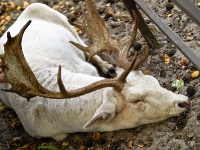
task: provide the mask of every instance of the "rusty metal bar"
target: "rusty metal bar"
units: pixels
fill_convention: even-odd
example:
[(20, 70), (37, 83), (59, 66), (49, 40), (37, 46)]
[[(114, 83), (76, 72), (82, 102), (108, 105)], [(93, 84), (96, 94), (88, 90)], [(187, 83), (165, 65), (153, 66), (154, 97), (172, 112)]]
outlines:
[(188, 0), (172, 0), (172, 2), (173, 2), (185, 13), (195, 22), (200, 26), (200, 10), (192, 3)]
[[(143, 11), (157, 26), (176, 46), (183, 54), (196, 68), (196, 69), (200, 70), (200, 57), (188, 47), (184, 41), (172, 30), (169, 26), (165, 24), (161, 18), (151, 9), (148, 7), (146, 3), (142, 0), (134, 0), (135, 2)], [(182, 1), (184, 0), (180, 0)]]
[(145, 40), (147, 43), (149, 47), (156, 49), (160, 48), (161, 46), (154, 35), (152, 33), (148, 26), (144, 20), (142, 16), (137, 8), (137, 7), (134, 1), (132, 0), (123, 0), (123, 1), (129, 12), (132, 18), (134, 18), (133, 15), (132, 10), (134, 10), (138, 17), (139, 21), (139, 25), (138, 27), (141, 33), (145, 39)]

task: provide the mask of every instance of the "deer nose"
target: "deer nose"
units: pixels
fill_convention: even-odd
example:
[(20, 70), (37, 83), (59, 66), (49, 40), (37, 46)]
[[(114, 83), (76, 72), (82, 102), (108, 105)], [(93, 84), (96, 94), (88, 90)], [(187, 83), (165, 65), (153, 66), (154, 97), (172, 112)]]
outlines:
[(187, 101), (183, 102), (179, 102), (178, 105), (179, 107), (189, 109), (191, 105), (190, 101), (186, 102)]

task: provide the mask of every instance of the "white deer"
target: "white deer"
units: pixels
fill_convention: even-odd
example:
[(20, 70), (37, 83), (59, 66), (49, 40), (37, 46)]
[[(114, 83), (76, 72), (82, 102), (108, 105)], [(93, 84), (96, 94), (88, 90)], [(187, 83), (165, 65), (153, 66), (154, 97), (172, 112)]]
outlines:
[[(0, 91), (0, 97), (4, 103), (15, 110), (25, 129), (32, 137), (50, 137), (58, 141), (64, 139), (68, 133), (78, 132), (109, 131), (131, 128), (145, 124), (160, 121), (172, 116), (176, 116), (190, 107), (189, 98), (183, 95), (176, 94), (161, 87), (158, 82), (154, 77), (147, 75), (143, 75), (141, 71), (136, 70), (143, 60), (141, 59), (135, 63), (136, 53), (131, 63), (122, 58), (121, 63), (122, 68), (116, 68), (117, 77), (114, 79), (106, 79), (99, 76), (95, 67), (87, 62), (84, 53), (85, 51), (92, 62), (98, 65), (105, 74), (113, 71), (113, 66), (102, 60), (96, 55), (99, 51), (106, 50), (118, 50), (120, 57), (125, 57), (133, 42), (135, 37), (137, 26), (137, 16), (135, 19), (135, 24), (133, 34), (130, 41), (125, 46), (118, 44), (108, 36), (101, 37), (101, 33), (106, 34), (107, 30), (105, 28), (95, 27), (103, 22), (100, 20), (89, 21), (99, 17), (94, 8), (90, 0), (86, 0), (86, 7), (92, 7), (91, 13), (88, 9), (88, 16), (92, 14), (92, 17), (87, 17), (87, 26), (75, 25), (89, 33), (88, 37), (93, 40), (93, 44), (88, 48), (79, 37), (74, 28), (68, 21), (65, 16), (43, 4), (35, 3), (28, 6), (13, 25), (7, 30), (13, 35), (23, 36), (22, 41), (22, 48), (24, 56), (27, 62), (38, 81), (41, 85), (41, 87), (37, 87), (39, 92), (44, 90), (45, 92), (28, 94), (19, 92), (30, 88), (21, 86), (18, 90), (14, 89), (15, 85), (11, 81), (10, 74), (13, 74), (13, 79), (23, 75), (19, 74), (20, 66), (11, 67), (18, 64), (14, 58), (7, 60), (12, 54), (4, 54), (8, 51), (12, 51), (16, 50), (12, 46), (9, 50), (9, 45), (14, 45), (9, 33), (6, 32), (1, 38), (0, 43), (0, 57), (2, 61), (0, 72), (1, 81), (0, 88), (5, 89), (11, 88), (12, 92)], [(28, 20), (32, 20), (31, 24), (23, 30), (24, 34), (18, 34), (21, 28)], [(57, 76), (61, 76), (60, 69), (62, 66), (62, 79), (57, 80)], [(29, 75), (30, 70), (22, 70), (25, 75)], [(106, 48), (98, 46), (104, 46), (104, 41), (108, 42)], [(42, 87), (48, 90), (50, 96), (43, 93), (47, 92)], [(35, 86), (33, 81), (30, 87)], [(96, 25), (90, 25), (92, 21)], [(95, 36), (100, 36), (96, 40)], [(59, 73), (57, 71), (60, 64)], [(25, 81), (22, 79), (20, 83)], [(62, 92), (55, 92), (60, 90)], [(30, 99), (28, 102), (26, 98)], [(78, 46), (82, 51), (77, 48)], [(17, 52), (16, 55), (21, 52)]]

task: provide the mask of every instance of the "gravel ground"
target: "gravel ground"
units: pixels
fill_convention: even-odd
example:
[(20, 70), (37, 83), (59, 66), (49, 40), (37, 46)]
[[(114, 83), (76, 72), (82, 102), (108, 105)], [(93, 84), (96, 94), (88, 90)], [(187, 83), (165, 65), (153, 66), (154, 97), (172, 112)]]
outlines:
[[(128, 149), (143, 150), (159, 150), (163, 149), (176, 150), (196, 150), (200, 149), (200, 81), (199, 77), (191, 77), (192, 72), (196, 71), (195, 67), (189, 62), (185, 58), (178, 50), (158, 29), (142, 12), (141, 13), (151, 30), (162, 46), (160, 49), (151, 49), (151, 54), (147, 60), (141, 68), (144, 72), (154, 76), (158, 79), (161, 85), (169, 90), (190, 96), (192, 105), (190, 110), (181, 114), (177, 117), (173, 117), (161, 122), (141, 126), (133, 129), (123, 130), (112, 132), (100, 133), (100, 137), (94, 140), (98, 133), (78, 133), (70, 134), (63, 142), (56, 142), (51, 139), (36, 139), (31, 137), (25, 132), (14, 111), (8, 108), (5, 108), (4, 104), (0, 102), (0, 116), (0, 149), (5, 149), (7, 148), (6, 144), (9, 144), (10, 149), (34, 149), (38, 146), (45, 143), (49, 145), (53, 145), (61, 149), (96, 149), (101, 150), (105, 149), (113, 150), (117, 149), (124, 150)], [(1, 9), (0, 36), (4, 33), (7, 28), (14, 22), (22, 11), (32, 2), (40, 2), (44, 3), (66, 15), (70, 20), (79, 23), (83, 21), (84, 2), (79, 0), (68, 0), (64, 1), (60, 0), (51, 1), (45, 0), (31, 0), (29, 1), (17, 0), (0, 2)], [(148, 5), (188, 44), (190, 48), (200, 56), (200, 27), (193, 22), (189, 17), (180, 11), (176, 6), (170, 11), (165, 10), (168, 2), (161, 0), (145, 0)], [(105, 21), (111, 36), (125, 41), (129, 33), (132, 23), (128, 12), (120, 0), (96, 0), (96, 7), (101, 16)], [(184, 79), (184, 86), (178, 91), (171, 87), (171, 83), (178, 78)], [(145, 43), (144, 39), (139, 32), (137, 36), (137, 42)], [(83, 34), (80, 30), (79, 33), (86, 43), (88, 42)], [(115, 54), (113, 52), (113, 59), (112, 63), (117, 63)], [(169, 56), (170, 62), (166, 63), (167, 59), (163, 59), (165, 55)], [(200, 0), (191, 0), (197, 6)], [(100, 55), (106, 60), (105, 54)], [(67, 147), (62, 144), (68, 143)]]

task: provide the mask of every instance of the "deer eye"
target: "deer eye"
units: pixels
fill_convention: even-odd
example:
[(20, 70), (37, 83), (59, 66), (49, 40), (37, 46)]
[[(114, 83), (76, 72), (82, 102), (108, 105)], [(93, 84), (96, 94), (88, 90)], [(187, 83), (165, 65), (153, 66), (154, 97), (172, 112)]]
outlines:
[(130, 100), (130, 102), (135, 104), (142, 101), (143, 100), (136, 99), (132, 99), (134, 100)]

